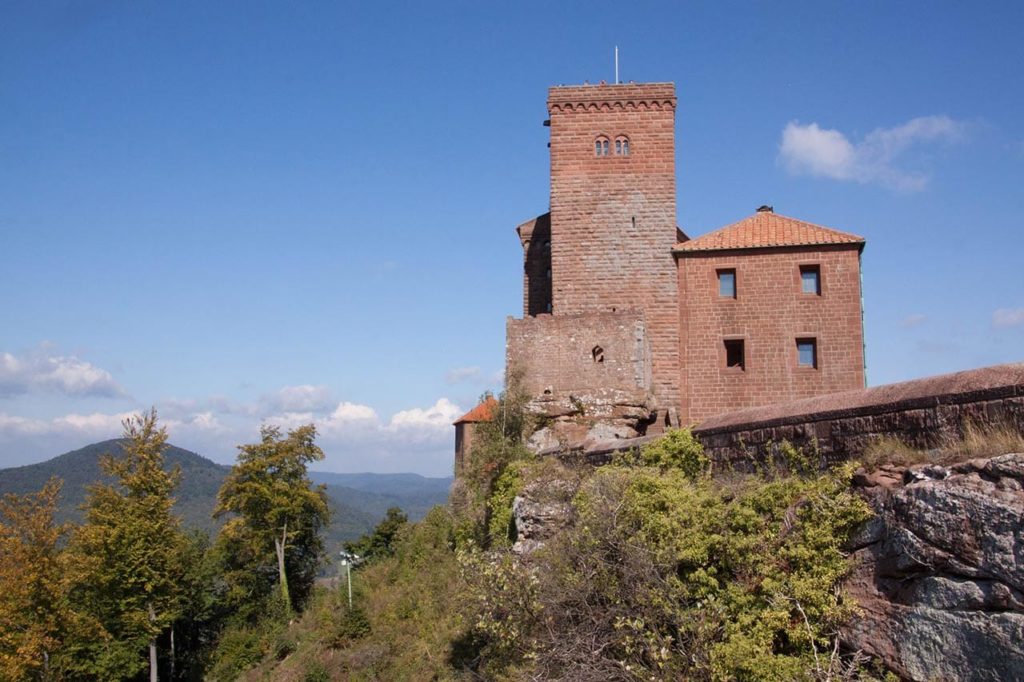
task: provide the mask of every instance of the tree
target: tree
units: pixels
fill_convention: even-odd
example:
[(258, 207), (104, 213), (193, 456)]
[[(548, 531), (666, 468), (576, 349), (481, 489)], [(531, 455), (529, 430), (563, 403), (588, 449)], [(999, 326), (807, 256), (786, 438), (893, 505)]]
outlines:
[(150, 679), (157, 680), (157, 637), (171, 627), (181, 607), (178, 584), (182, 568), (179, 557), (185, 542), (178, 518), (172, 514), (173, 492), (180, 478), (180, 470), (165, 471), (163, 455), (167, 437), (165, 429), (158, 426), (155, 409), (124, 421), (123, 457), (104, 455), (99, 467), (116, 482), (91, 485), (85, 505), (85, 523), (76, 530), (69, 545), (75, 573), (71, 595), (74, 605), (95, 619), (101, 630), (72, 647), (76, 677), (122, 679), (135, 676), (148, 665), (140, 654), (148, 647)]
[(53, 679), (57, 676), (51, 658), (60, 648), (68, 625), (73, 620), (65, 601), (66, 583), (58, 545), (67, 528), (54, 522), (54, 514), (62, 485), (61, 480), (55, 477), (49, 480), (39, 492), (22, 495), (6, 495), (0, 502), (0, 679)]
[(329, 521), (330, 514), (323, 486), (314, 486), (307, 474), (307, 463), (323, 459), (323, 452), (315, 443), (316, 429), (310, 424), (289, 431), (285, 437), (277, 426), (262, 426), (260, 443), (240, 446), (237, 461), (219, 491), (215, 515), (236, 514), (225, 525), (219, 539), (223, 555), (230, 564), (226, 572), (234, 596), (248, 601), (250, 607), (257, 604), (252, 597), (268, 597), (274, 588), (273, 570), (266, 570), (276, 562), (276, 587), (279, 591), (282, 606), (286, 612), (303, 604), (312, 588), (323, 553), (323, 544), (320, 532)]
[(368, 560), (390, 556), (394, 553), (394, 546), (398, 533), (408, 522), (408, 516), (398, 507), (391, 507), (387, 511), (383, 520), (377, 525), (372, 534), (364, 535), (357, 540), (345, 544), (346, 550)]

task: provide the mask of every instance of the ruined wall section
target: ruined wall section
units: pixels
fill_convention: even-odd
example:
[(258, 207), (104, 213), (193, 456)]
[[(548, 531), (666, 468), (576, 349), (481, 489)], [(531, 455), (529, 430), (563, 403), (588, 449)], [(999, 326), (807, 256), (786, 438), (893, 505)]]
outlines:
[(629, 394), (648, 391), (651, 380), (651, 354), (643, 315), (636, 311), (563, 315), (540, 315), (523, 319), (507, 318), (506, 367), (521, 374), (524, 389), (532, 396), (578, 396), (583, 399), (589, 394), (598, 395), (616, 391)]
[[(554, 316), (633, 310), (642, 312), (652, 353), (651, 389), (656, 402), (673, 407), (678, 403), (678, 298), (675, 266), (671, 252), (676, 239), (674, 116), (676, 101), (673, 84), (668, 83), (647, 84), (591, 85), (550, 88), (548, 102), (551, 136), (551, 241), (552, 309)], [(607, 156), (594, 153), (597, 139), (607, 139), (610, 148)], [(616, 154), (616, 140), (628, 140), (628, 154)]]

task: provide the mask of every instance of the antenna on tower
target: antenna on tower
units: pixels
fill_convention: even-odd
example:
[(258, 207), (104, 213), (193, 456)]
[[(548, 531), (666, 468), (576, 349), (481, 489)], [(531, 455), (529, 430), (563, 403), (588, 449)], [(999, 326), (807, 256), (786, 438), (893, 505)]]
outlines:
[(614, 49), (615, 73), (615, 85), (619, 84), (619, 59), (618, 48), (616, 45)]

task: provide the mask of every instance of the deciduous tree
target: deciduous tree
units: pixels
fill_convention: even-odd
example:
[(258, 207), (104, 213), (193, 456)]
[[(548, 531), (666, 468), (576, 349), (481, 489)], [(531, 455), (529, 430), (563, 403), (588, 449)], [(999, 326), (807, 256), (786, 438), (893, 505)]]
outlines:
[(251, 606), (260, 598), (268, 597), (275, 583), (286, 611), (303, 603), (311, 590), (323, 552), (323, 544), (320, 531), (328, 523), (330, 514), (323, 486), (314, 486), (307, 474), (307, 464), (323, 459), (323, 451), (315, 444), (316, 430), (312, 424), (296, 428), (283, 437), (278, 426), (263, 426), (259, 443), (240, 446), (237, 461), (220, 489), (215, 515), (235, 514), (224, 526), (219, 541), (222, 554), (230, 564), (225, 571), (235, 597), (247, 599)]
[(85, 507), (86, 519), (72, 537), (69, 549), (73, 557), (74, 577), (71, 598), (75, 606), (95, 619), (102, 631), (77, 644), (73, 661), (76, 676), (104, 679), (122, 679), (135, 676), (148, 665), (142, 651), (149, 650), (150, 680), (157, 680), (156, 638), (170, 627), (181, 607), (179, 584), (181, 567), (178, 557), (185, 542), (178, 518), (172, 513), (173, 493), (181, 475), (178, 469), (165, 470), (163, 454), (167, 437), (165, 429), (158, 426), (155, 409), (124, 421), (123, 456), (105, 455), (100, 461), (101, 470), (116, 481), (112, 484), (104, 483), (91, 485)]
[(6, 495), (0, 502), (0, 679), (53, 679), (59, 676), (50, 660), (61, 646), (66, 628), (72, 618), (65, 601), (66, 586), (58, 544), (67, 527), (54, 522), (54, 514), (62, 485), (59, 479), (51, 478), (39, 492), (22, 495)]

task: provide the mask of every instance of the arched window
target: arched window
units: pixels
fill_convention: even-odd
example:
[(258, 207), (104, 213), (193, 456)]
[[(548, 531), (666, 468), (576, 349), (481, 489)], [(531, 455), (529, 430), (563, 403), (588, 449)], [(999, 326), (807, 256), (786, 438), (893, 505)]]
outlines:
[(614, 147), (616, 156), (629, 156), (629, 140), (626, 136), (621, 136), (616, 137)]
[(595, 141), (595, 156), (599, 157), (608, 156), (610, 144), (608, 137), (600, 136)]

